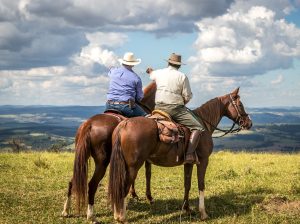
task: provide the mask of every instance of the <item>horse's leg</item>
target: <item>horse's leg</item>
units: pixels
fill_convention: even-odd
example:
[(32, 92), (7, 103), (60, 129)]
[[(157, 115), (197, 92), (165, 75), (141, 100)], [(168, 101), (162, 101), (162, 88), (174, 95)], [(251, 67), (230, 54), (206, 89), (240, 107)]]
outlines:
[(128, 172), (128, 179), (127, 186), (125, 188), (125, 194), (123, 199), (122, 200), (123, 206), (120, 210), (118, 214), (114, 215), (114, 217), (117, 217), (117, 221), (120, 221), (122, 223), (127, 223), (126, 220), (126, 196), (128, 195), (130, 187), (135, 180), (138, 173), (138, 169), (140, 168), (133, 167), (129, 167)]
[(205, 209), (204, 198), (204, 196), (205, 182), (204, 182), (206, 170), (208, 163), (208, 158), (200, 158), (200, 164), (197, 165), (198, 186), (199, 194), (199, 208), (200, 216), (201, 220), (204, 220), (208, 218), (208, 216)]
[(132, 197), (133, 198), (139, 200), (139, 198), (137, 194), (136, 195), (135, 186), (135, 182), (133, 182), (130, 188), (130, 193)]
[(64, 209), (62, 213), (62, 216), (65, 217), (69, 216), (70, 212), (71, 204), (71, 200), (72, 184), (72, 179), (69, 183), (68, 189), (67, 198), (64, 205)]
[(95, 221), (93, 209), (94, 203), (95, 194), (99, 183), (103, 177), (106, 171), (107, 165), (109, 164), (104, 164), (106, 163), (100, 160), (99, 161), (95, 159), (95, 170), (93, 176), (90, 181), (88, 185), (89, 185), (88, 194), (88, 199), (89, 201), (87, 211), (87, 219)]
[(145, 161), (145, 168), (146, 184), (146, 195), (147, 199), (151, 205), (152, 203), (153, 205), (153, 198), (151, 194), (151, 163), (150, 163), (147, 161)]
[[(149, 162), (145, 161), (145, 168), (146, 184), (146, 195), (147, 199), (150, 203), (151, 204), (153, 203), (153, 199), (151, 195), (151, 164)], [(136, 195), (135, 186), (135, 181), (133, 181), (133, 182), (130, 189), (130, 193), (133, 198), (139, 199), (137, 193)]]
[(189, 193), (191, 186), (192, 172), (193, 168), (193, 164), (184, 164), (184, 187), (185, 191), (184, 196), (184, 203), (183, 207), (188, 213), (190, 212), (189, 201)]

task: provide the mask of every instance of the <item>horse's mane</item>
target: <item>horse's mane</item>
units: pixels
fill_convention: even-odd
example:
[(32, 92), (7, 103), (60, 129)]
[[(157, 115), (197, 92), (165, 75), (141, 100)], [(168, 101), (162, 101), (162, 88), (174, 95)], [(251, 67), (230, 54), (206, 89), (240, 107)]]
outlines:
[(220, 120), (221, 114), (221, 102), (219, 98), (217, 97), (210, 100), (203, 104), (199, 107), (193, 110), (194, 113), (198, 116), (199, 116), (203, 123), (208, 123), (205, 121), (209, 121), (211, 125), (212, 124), (217, 125), (217, 124)]
[(146, 86), (143, 91), (144, 92), (144, 96), (149, 96), (149, 93), (150, 95), (153, 94), (153, 91), (156, 91), (156, 83), (154, 82), (152, 82)]

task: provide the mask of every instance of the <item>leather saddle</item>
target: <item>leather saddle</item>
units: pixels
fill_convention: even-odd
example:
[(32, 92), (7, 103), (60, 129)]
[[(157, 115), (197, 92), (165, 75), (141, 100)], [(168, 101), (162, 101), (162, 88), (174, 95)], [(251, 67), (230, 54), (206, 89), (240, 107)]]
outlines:
[(105, 110), (104, 113), (105, 114), (113, 116), (117, 118), (118, 118), (118, 119), (120, 123), (123, 119), (124, 120), (128, 118), (124, 116), (119, 110), (113, 109), (107, 109), (109, 110)]
[(177, 143), (186, 139), (188, 139), (189, 135), (190, 134), (188, 129), (182, 125), (178, 124), (179, 123), (174, 122), (169, 114), (163, 111), (159, 110), (154, 110), (151, 115), (147, 117), (156, 120), (159, 136), (160, 141), (169, 144)]

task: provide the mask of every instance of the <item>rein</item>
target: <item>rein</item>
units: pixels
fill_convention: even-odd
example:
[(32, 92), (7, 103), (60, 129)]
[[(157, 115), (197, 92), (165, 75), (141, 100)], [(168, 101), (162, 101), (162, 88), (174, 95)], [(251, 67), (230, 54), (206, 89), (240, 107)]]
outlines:
[[(242, 128), (240, 124), (239, 119), (242, 117), (238, 109), (235, 101), (231, 95), (230, 93), (230, 103), (233, 104), (234, 107), (238, 115), (234, 122), (233, 123), (230, 129), (227, 130), (221, 129), (214, 125), (210, 122), (207, 120), (202, 118), (200, 115), (196, 116), (196, 115), (193, 111), (188, 108), (187, 109), (193, 114), (194, 114), (196, 119), (201, 123), (203, 123), (199, 120), (198, 116), (199, 116), (202, 121), (204, 121), (214, 128), (214, 129), (224, 133), (220, 136), (216, 136), (212, 138), (219, 138), (224, 136), (230, 133), (238, 133)], [(239, 127), (235, 129), (234, 128), (237, 123), (235, 122), (239, 122)]]
[[(222, 136), (216, 136), (212, 138), (219, 138), (224, 136), (230, 133), (237, 133), (243, 128), (239, 127), (235, 129), (234, 128), (236, 124), (234, 121), (230, 129), (227, 130), (221, 129), (214, 125), (210, 122), (205, 119), (204, 120), (201, 116), (200, 119), (206, 122), (214, 128), (214, 129), (224, 133), (225, 134), (220, 135)], [(194, 114), (194, 112), (189, 109), (188, 110)], [(198, 120), (201, 123), (198, 117), (196, 116), (195, 116)]]
[(215, 130), (217, 130), (225, 133), (219, 136), (214, 136), (211, 138), (219, 138), (224, 136), (230, 133), (237, 133), (243, 128), (239, 127), (235, 129), (234, 128), (236, 124), (234, 121), (230, 129), (228, 130), (218, 129), (220, 128), (215, 127), (211, 124), (209, 124), (215, 128)]

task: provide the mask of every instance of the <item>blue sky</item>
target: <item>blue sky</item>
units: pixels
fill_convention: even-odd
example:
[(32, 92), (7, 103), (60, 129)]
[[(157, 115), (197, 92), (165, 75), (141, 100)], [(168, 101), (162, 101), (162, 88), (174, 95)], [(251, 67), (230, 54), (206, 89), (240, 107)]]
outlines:
[(227, 93), (240, 86), (240, 94), (245, 105), (249, 107), (279, 107), (300, 106), (300, 0), (213, 0), (207, 1), (191, 0), (183, 1), (175, 0), (171, 1), (165, 0), (152, 1), (140, 0), (124, 0), (121, 5), (118, 0), (62, 0), (54, 4), (49, 0), (1, 0), (0, 5), (0, 105), (105, 105), (108, 84), (107, 72), (110, 67), (119, 65), (117, 60), (127, 51), (133, 52), (137, 57), (142, 59), (142, 63), (134, 68), (141, 77), (145, 87), (150, 81), (145, 69), (149, 66), (156, 68), (166, 67), (165, 59), (173, 52), (181, 54), (186, 65), (181, 70), (188, 75), (194, 95), (189, 107), (198, 106), (210, 99)]

